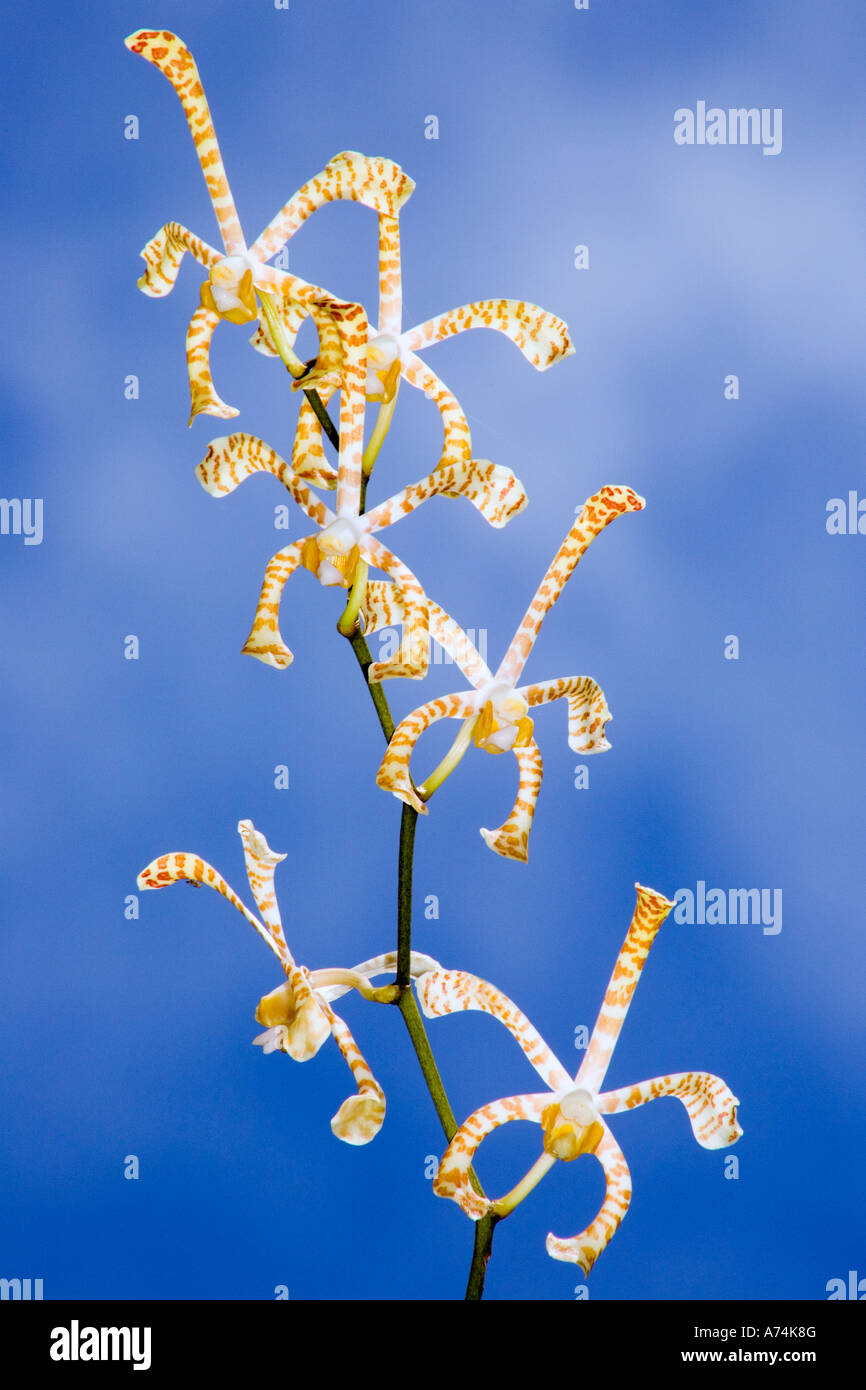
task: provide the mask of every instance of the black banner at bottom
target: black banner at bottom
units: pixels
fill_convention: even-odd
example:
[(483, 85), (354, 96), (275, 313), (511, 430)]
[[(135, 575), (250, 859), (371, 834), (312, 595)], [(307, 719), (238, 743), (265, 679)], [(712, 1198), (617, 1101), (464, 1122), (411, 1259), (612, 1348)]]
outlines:
[(347, 1362), (350, 1375), (364, 1367), (379, 1377), (417, 1367), (426, 1345), (446, 1377), (483, 1366), (486, 1374), (520, 1345), (529, 1351), (537, 1375), (558, 1366), (556, 1375), (608, 1369), (665, 1372), (674, 1366), (697, 1368), (708, 1365), (807, 1366), (826, 1376), (850, 1366), (864, 1327), (860, 1314), (845, 1302), (668, 1302), (521, 1304), (521, 1324), (516, 1326), (508, 1304), (490, 1302), (472, 1312), (455, 1303), (400, 1302), (387, 1316), (371, 1314), (372, 1304), (281, 1302), (31, 1302), (11, 1300), (0, 1305), (0, 1331), (5, 1363), (42, 1377), (97, 1377), (108, 1368), (114, 1377), (139, 1374), (160, 1383), (164, 1375), (242, 1372), (256, 1385), (298, 1374), (308, 1360), (325, 1374)]

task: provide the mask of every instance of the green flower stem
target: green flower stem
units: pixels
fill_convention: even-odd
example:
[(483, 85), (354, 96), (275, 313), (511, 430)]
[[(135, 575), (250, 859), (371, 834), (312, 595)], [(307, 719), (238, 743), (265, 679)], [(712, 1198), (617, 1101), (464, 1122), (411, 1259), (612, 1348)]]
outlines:
[[(453, 1138), (458, 1126), (436, 1063), (410, 982), (412, 876), (417, 812), (404, 803), (402, 810), (398, 861), (398, 948), (397, 983), (401, 988), (397, 1002), (447, 1141)], [(491, 1253), (494, 1228), (500, 1217), (492, 1212), (475, 1224), (474, 1248), (465, 1298), (472, 1301), (482, 1299), (487, 1265)], [(395, 727), (388, 703), (379, 683), (370, 684), (366, 674), (373, 659), (364, 637), (357, 632), (347, 637), (357, 660), (375, 708), (386, 741), (390, 743)], [(485, 1196), (474, 1169), (470, 1169), (470, 1181), (479, 1195)]]
[(418, 812), (407, 804), (403, 802), (400, 831), (398, 858), (398, 952), (396, 984), (405, 989), (410, 985), (413, 863), (415, 834)]
[[(450, 1143), (458, 1126), (435, 1060), (411, 985), (411, 915), (415, 833), (418, 813), (404, 802), (402, 809), (398, 856), (398, 938), (396, 986), (400, 992), (394, 1001), (400, 1010), (446, 1139)], [(353, 586), (347, 606), (337, 628), (350, 644), (371, 697), (386, 742), (390, 743), (396, 727), (380, 683), (370, 683), (368, 676), (373, 657), (363, 634), (353, 629), (366, 585), (365, 565), (363, 579)], [(475, 1224), (474, 1248), (465, 1298), (472, 1301), (482, 1299), (487, 1265), (491, 1253), (494, 1227), (501, 1217), (491, 1212)], [(462, 753), (469, 745), (474, 719), (467, 721), (455, 742), (452, 756), (459, 745)], [(385, 428), (370, 461), (370, 469), (390, 423), (391, 411), (383, 421), (382, 411), (368, 449), (372, 447), (380, 421)], [(364, 514), (367, 470), (362, 472), (362, 488), (359, 514)], [(469, 1168), (470, 1181), (480, 1196), (485, 1195), (473, 1168)], [(344, 622), (351, 608), (354, 614), (348, 632), (344, 630)], [(361, 589), (361, 595), (353, 610), (356, 589)]]
[(316, 389), (304, 389), (303, 393), (311, 406), (327, 437), (339, 455), (340, 444), (339, 433)]
[(483, 1296), (487, 1265), (492, 1251), (493, 1234), (496, 1224), (501, 1218), (492, 1212), (475, 1222), (475, 1237), (473, 1255), (465, 1297), (465, 1301), (480, 1301)]
[[(296, 381), (308, 370), (308, 365), (297, 356), (289, 344), (272, 297), (260, 289), (257, 293), (266, 320), (272, 341), (288, 371)], [(316, 389), (304, 389), (304, 393), (333, 447), (339, 452), (339, 433), (331, 419)]]
[(368, 677), (368, 671), (373, 662), (373, 658), (365, 639), (361, 633), (356, 631), (347, 639), (354, 653), (375, 709), (385, 740), (389, 743), (395, 731), (395, 726), (386, 697), (380, 683), (370, 683)]
[(434, 1058), (422, 1017), (413, 992), (409, 987), (402, 991), (398, 1005), (408, 1031), (444, 1133), (448, 1143), (457, 1131), (458, 1126)]

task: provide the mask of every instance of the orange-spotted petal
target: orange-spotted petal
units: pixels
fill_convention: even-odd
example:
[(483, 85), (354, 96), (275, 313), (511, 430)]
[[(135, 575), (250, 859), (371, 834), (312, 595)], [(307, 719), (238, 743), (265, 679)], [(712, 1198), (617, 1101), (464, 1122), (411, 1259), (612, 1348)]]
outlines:
[(171, 83), (182, 105), (205, 179), (227, 255), (242, 254), (246, 249), (243, 234), (225, 171), (209, 108), (194, 59), (178, 36), (168, 31), (138, 30), (125, 40), (126, 46), (158, 68)]
[(522, 745), (515, 744), (512, 751), (518, 763), (519, 775), (519, 785), (514, 805), (506, 821), (499, 827), (493, 830), (482, 828), (480, 832), (488, 847), (500, 856), (524, 863), (528, 861), (528, 842), (542, 779), (543, 765), (540, 750), (532, 738), (529, 743)]
[(414, 189), (414, 183), (396, 163), (387, 158), (366, 156), (356, 151), (342, 151), (331, 159), (322, 171), (306, 183), (275, 216), (250, 248), (251, 254), (262, 260), (268, 260), (288, 241), (311, 214), (326, 203), (339, 200), (354, 200), (385, 216), (395, 217)]
[(512, 299), (478, 301), (450, 310), (406, 331), (404, 341), (409, 350), (416, 351), (455, 334), (474, 328), (490, 328), (505, 334), (536, 369), (543, 370), (574, 353), (566, 324), (561, 319), (533, 304)]
[(219, 873), (208, 863), (196, 855), (184, 852), (174, 852), (159, 857), (147, 865), (138, 876), (137, 883), (140, 890), (157, 889), (182, 881), (187, 881), (210, 886), (228, 900), (249, 922), (277, 956), (284, 968), (290, 968), (291, 959), (282, 939), (275, 938), (264, 924), (250, 912)]
[(310, 520), (320, 526), (325, 526), (334, 520), (334, 514), (298, 477), (293, 467), (261, 439), (243, 432), (211, 440), (206, 454), (195, 470), (200, 483), (211, 496), (220, 497), (228, 494), (254, 473), (267, 472), (280, 480)]
[(455, 1133), (443, 1156), (433, 1182), (433, 1190), (436, 1195), (453, 1199), (470, 1218), (477, 1221), (492, 1209), (493, 1203), (475, 1191), (471, 1179), (470, 1172), (476, 1152), (485, 1137), (496, 1128), (516, 1120), (526, 1120), (540, 1123), (542, 1113), (549, 1103), (549, 1093), (513, 1096), (492, 1102), (475, 1111)]
[(508, 1029), (541, 1079), (554, 1091), (570, 1086), (572, 1079), (526, 1016), (509, 998), (493, 985), (465, 971), (436, 969), (422, 974), (415, 984), (422, 1011), (430, 1018), (463, 1011), (477, 1010), (494, 1017)]
[(580, 559), (594, 538), (611, 522), (627, 512), (642, 510), (646, 503), (630, 487), (606, 486), (587, 500), (548, 568), (496, 674), (496, 679), (515, 685), (525, 665), (541, 627), (544, 618), (557, 601)]
[(606, 1190), (602, 1206), (593, 1222), (583, 1231), (571, 1238), (561, 1238), (549, 1233), (546, 1240), (546, 1251), (555, 1259), (575, 1263), (588, 1275), (594, 1263), (613, 1237), (628, 1209), (631, 1196), (631, 1178), (624, 1154), (605, 1124), (604, 1135), (595, 1152), (605, 1174)]
[(648, 954), (659, 928), (675, 904), (656, 891), (636, 883), (637, 899), (632, 919), (604, 997), (585, 1057), (575, 1079), (577, 1083), (596, 1093), (600, 1091), (617, 1040)]
[(679, 1099), (687, 1111), (694, 1136), (701, 1146), (708, 1149), (724, 1148), (736, 1143), (743, 1133), (737, 1118), (739, 1102), (722, 1079), (709, 1073), (689, 1072), (664, 1076), (606, 1093), (599, 1097), (599, 1109), (604, 1113), (616, 1113), (633, 1109), (659, 1097), (669, 1096)]

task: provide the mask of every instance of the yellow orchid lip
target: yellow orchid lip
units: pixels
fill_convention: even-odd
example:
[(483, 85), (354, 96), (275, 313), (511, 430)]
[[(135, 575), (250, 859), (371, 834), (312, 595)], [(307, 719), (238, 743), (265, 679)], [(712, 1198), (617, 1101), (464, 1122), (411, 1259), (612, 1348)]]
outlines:
[(533, 720), (526, 713), (528, 707), (525, 699), (516, 692), (504, 687), (502, 691), (494, 690), (484, 703), (475, 725), (472, 738), (475, 746), (491, 754), (500, 754), (515, 748), (526, 747), (532, 741), (534, 726)]
[(301, 553), (301, 565), (317, 577), (323, 585), (350, 588), (354, 582), (361, 555), (359, 546), (355, 544), (348, 553), (340, 553), (321, 544), (321, 537), (312, 536), (305, 541)]
[(572, 1161), (582, 1155), (595, 1153), (604, 1136), (604, 1130), (588, 1092), (576, 1089), (557, 1102), (553, 1102), (542, 1112), (543, 1146), (545, 1151), (561, 1161)]
[(294, 990), (288, 980), (269, 993), (262, 997), (255, 1012), (255, 1020), (267, 1028), (271, 1028), (289, 1023), (295, 1012)]
[(367, 345), (367, 376), (365, 390), (366, 400), (373, 402), (389, 403), (396, 395), (403, 365), (402, 350), (399, 338), (389, 333), (382, 333), (375, 338)]
[[(237, 274), (238, 266), (243, 264), (242, 257), (224, 258), (211, 268), (209, 280), (203, 283), (200, 290), (200, 301), (203, 307), (235, 324), (244, 324), (258, 319), (259, 310), (253, 286), (253, 271), (248, 265), (241, 275)], [(232, 267), (231, 260), (239, 263)]]

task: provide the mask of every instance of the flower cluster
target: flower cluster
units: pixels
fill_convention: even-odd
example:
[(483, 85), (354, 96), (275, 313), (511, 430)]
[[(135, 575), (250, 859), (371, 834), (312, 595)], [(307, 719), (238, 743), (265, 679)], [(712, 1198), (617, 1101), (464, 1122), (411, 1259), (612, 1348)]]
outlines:
[[(589, 497), (560, 544), (498, 666), (492, 672), (460, 624), (440, 606), (419, 578), (379, 536), (431, 497), (466, 498), (493, 528), (503, 528), (527, 506), (527, 491), (510, 468), (474, 456), (468, 420), (455, 395), (420, 355), (434, 343), (474, 328), (492, 328), (508, 337), (534, 369), (545, 370), (574, 352), (565, 322), (534, 304), (507, 298), (479, 300), (403, 328), (400, 214), (415, 185), (393, 160), (342, 150), (299, 189), (249, 247), (243, 233), (195, 61), (178, 37), (166, 31), (141, 30), (125, 42), (166, 76), (181, 101), (217, 220), (221, 252), (175, 221), (165, 224), (145, 246), (141, 291), (157, 298), (172, 292), (186, 253), (207, 271), (185, 339), (192, 414), (229, 419), (240, 413), (218, 395), (211, 376), (210, 343), (220, 319), (252, 328), (252, 347), (284, 362), (300, 401), (294, 440), (286, 458), (254, 434), (238, 432), (212, 439), (195, 473), (209, 495), (223, 498), (254, 473), (272, 474), (311, 524), (308, 533), (277, 552), (267, 565), (244, 652), (281, 671), (294, 659), (280, 631), (280, 605), (287, 580), (300, 569), (347, 595), (339, 631), (351, 637), (400, 626), (401, 646), (391, 657), (364, 665), (370, 685), (397, 678), (423, 679), (428, 673), (431, 640), (438, 643), (459, 667), (468, 688), (425, 701), (396, 725), (376, 777), (377, 785), (418, 814), (472, 746), (492, 754), (513, 753), (518, 765), (518, 790), (512, 809), (499, 828), (480, 830), (488, 847), (502, 857), (525, 862), (543, 769), (532, 716), (541, 705), (566, 700), (569, 748), (582, 754), (606, 751), (610, 711), (602, 688), (587, 674), (526, 682), (522, 676), (544, 622), (591, 542), (615, 519), (646, 505), (631, 487), (608, 484)], [(455, 1200), (471, 1219), (508, 1215), (554, 1163), (594, 1153), (604, 1169), (608, 1190), (596, 1220), (573, 1238), (548, 1237), (548, 1253), (588, 1270), (621, 1222), (631, 1196), (627, 1164), (605, 1117), (669, 1094), (682, 1100), (699, 1144), (713, 1149), (739, 1138), (735, 1099), (722, 1080), (707, 1073), (675, 1073), (614, 1091), (601, 1090), (617, 1038), (650, 946), (672, 903), (639, 885), (637, 905), (584, 1060), (573, 1079), (518, 1008), (491, 984), (401, 947), (347, 969), (310, 970), (296, 963), (286, 941), (274, 891), (274, 869), (282, 859), (248, 820), (239, 823), (250, 887), (261, 917), (253, 915), (211, 865), (189, 853), (170, 853), (151, 862), (138, 878), (141, 888), (159, 888), (183, 879), (214, 887), (246, 917), (276, 955), (287, 978), (258, 1004), (259, 1046), (306, 1062), (333, 1036), (353, 1075), (358, 1092), (344, 1101), (331, 1122), (335, 1136), (351, 1144), (369, 1143), (384, 1122), (385, 1096), (332, 1002), (353, 988), (370, 1002), (405, 1004), (410, 978), (428, 1018), (473, 1008), (488, 1013), (509, 1028), (548, 1089), (544, 1093), (509, 1097), (481, 1106), (452, 1135), (434, 1182), (435, 1193)], [(336, 200), (358, 201), (377, 215), (379, 309), (374, 326), (365, 309), (270, 263), (317, 208)], [(369, 508), (366, 491), (390, 427), (403, 380), (434, 402), (442, 420), (442, 447), (429, 472)], [(490, 1130), (517, 1118), (541, 1125), (542, 1155), (524, 1179), (504, 1197), (491, 1202), (481, 1191), (470, 1167), (477, 1149)], [(427, 780), (415, 780), (409, 764), (421, 735), (444, 718), (461, 722), (451, 750)], [(317, 332), (317, 355), (304, 363), (294, 351), (298, 332), (308, 318)], [(397, 971), (397, 981), (374, 987), (372, 978)], [(373, 428), (367, 429), (367, 405), (377, 408)], [(336, 427), (327, 409), (340, 396)]]

